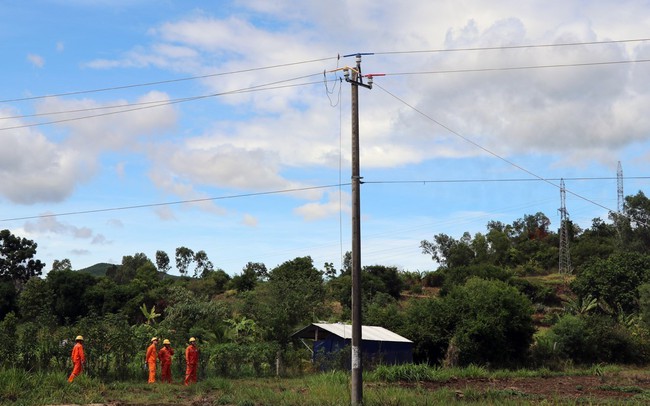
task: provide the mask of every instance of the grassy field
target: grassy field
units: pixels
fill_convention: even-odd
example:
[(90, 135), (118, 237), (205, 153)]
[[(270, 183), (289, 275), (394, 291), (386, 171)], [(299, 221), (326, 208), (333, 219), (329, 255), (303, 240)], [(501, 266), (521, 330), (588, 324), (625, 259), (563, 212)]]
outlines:
[[(547, 370), (489, 371), (479, 367), (471, 367), (460, 369), (443, 369), (420, 366), (380, 368), (364, 375), (364, 405), (386, 405), (390, 406), (468, 404), (533, 405), (543, 404), (564, 405), (592, 404), (615, 405), (650, 405), (650, 374), (642, 369), (600, 366), (588, 369), (553, 372)], [(141, 382), (118, 382), (106, 383), (94, 378), (82, 376), (69, 385), (63, 373), (31, 373), (15, 370), (0, 371), (0, 404), (21, 405), (101, 404), (120, 406), (131, 405), (324, 405), (350, 405), (350, 388), (349, 375), (343, 372), (321, 373), (292, 378), (227, 379), (221, 378), (207, 378), (190, 387), (181, 386), (180, 379), (170, 385), (157, 383), (152, 385)]]

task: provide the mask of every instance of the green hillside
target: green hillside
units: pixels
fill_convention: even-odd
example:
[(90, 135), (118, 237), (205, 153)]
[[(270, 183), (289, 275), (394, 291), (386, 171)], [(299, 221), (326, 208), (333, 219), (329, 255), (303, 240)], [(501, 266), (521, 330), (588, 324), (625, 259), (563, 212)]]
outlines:
[(88, 273), (94, 276), (105, 276), (107, 271), (110, 267), (114, 266), (114, 264), (104, 263), (98, 263), (89, 267), (78, 270), (78, 272), (81, 272)]
[[(78, 270), (77, 272), (81, 272), (90, 274), (97, 277), (105, 276), (108, 269), (115, 265), (107, 263), (98, 263), (89, 267)], [(168, 278), (175, 279), (181, 278), (180, 276), (162, 273), (163, 272), (158, 272), (162, 279)]]

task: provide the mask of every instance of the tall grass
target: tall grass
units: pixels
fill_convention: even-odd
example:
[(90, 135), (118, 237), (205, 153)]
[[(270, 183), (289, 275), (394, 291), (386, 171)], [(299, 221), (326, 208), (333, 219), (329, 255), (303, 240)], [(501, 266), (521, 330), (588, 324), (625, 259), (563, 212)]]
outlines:
[(31, 389), (31, 382), (30, 384), (31, 377), (21, 370), (14, 369), (0, 370), (0, 382), (4, 382), (0, 387), (0, 404), (7, 402), (16, 402), (22, 395), (24, 393)]
[(443, 382), (453, 378), (484, 378), (489, 377), (491, 373), (483, 367), (472, 365), (462, 368), (448, 368), (432, 367), (425, 364), (403, 364), (405, 365), (385, 366), (380, 366), (370, 375), (372, 379), (389, 382), (403, 381), (407, 382), (430, 381)]
[(427, 381), (435, 380), (434, 378), (437, 368), (429, 366), (425, 364), (405, 364), (392, 366), (382, 365), (378, 366), (370, 376), (376, 380), (389, 382), (404, 381), (408, 382)]
[(32, 373), (27, 371), (15, 369), (0, 370), (0, 404), (26, 405), (64, 403), (91, 403), (101, 400), (102, 394), (106, 388), (102, 382), (84, 375), (79, 376), (72, 384), (68, 383), (66, 374), (51, 372), (38, 372)]
[[(178, 377), (172, 385), (157, 383), (149, 386), (143, 378), (137, 381), (118, 381), (106, 384), (95, 378), (83, 374), (71, 384), (67, 382), (67, 374), (50, 372), (34, 373), (14, 369), (0, 370), (0, 405), (15, 405), (87, 404), (92, 403), (145, 404), (173, 404), (186, 405), (197, 404), (230, 405), (345, 405), (350, 403), (350, 374), (344, 371), (335, 371), (290, 378), (229, 379), (218, 377), (204, 379), (189, 387), (184, 387)], [(552, 372), (545, 370), (505, 370), (491, 371), (479, 366), (471, 366), (463, 368), (441, 368), (415, 364), (396, 366), (382, 366), (373, 371), (364, 371), (364, 406), (396, 406), (458, 404), (539, 404), (543, 399), (520, 392), (516, 388), (480, 390), (469, 385), (461, 390), (445, 388), (444, 383), (455, 379), (476, 378), (544, 377)], [(615, 385), (610, 382), (602, 384), (634, 396), (635, 404), (647, 404), (649, 392), (636, 389), (636, 380)], [(618, 373), (617, 369), (604, 366), (583, 370), (582, 374), (601, 374)], [(420, 382), (441, 382), (443, 387), (433, 390)], [(573, 404), (564, 399), (558, 399), (557, 404)], [(578, 371), (571, 371), (568, 375), (576, 375)]]
[(617, 373), (621, 370), (621, 366), (609, 365), (595, 365), (589, 368), (574, 368), (563, 371), (553, 371), (547, 368), (507, 370), (489, 370), (481, 366), (471, 365), (463, 367), (444, 368), (422, 364), (405, 364), (392, 366), (383, 365), (378, 367), (367, 375), (368, 380), (390, 382), (445, 382), (453, 379), (492, 378), (496, 379), (511, 378), (534, 378), (570, 375), (597, 375)]

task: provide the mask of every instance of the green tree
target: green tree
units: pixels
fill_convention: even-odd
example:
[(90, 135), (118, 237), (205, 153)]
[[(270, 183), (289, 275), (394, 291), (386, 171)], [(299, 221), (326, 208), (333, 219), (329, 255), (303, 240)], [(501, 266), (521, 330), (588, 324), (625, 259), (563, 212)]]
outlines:
[(609, 224), (598, 218), (593, 218), (591, 227), (576, 236), (570, 243), (571, 253), (571, 259), (573, 263), (581, 265), (595, 258), (605, 259), (621, 248), (620, 245), (619, 233), (615, 224)]
[(169, 304), (165, 311), (165, 318), (157, 325), (171, 333), (171, 338), (178, 343), (185, 342), (190, 336), (194, 336), (204, 341), (216, 342), (223, 338), (226, 327), (225, 320), (231, 316), (226, 303), (222, 301), (218, 302), (199, 298), (190, 291), (180, 286), (171, 286), (167, 295)]
[(547, 216), (540, 212), (539, 212), (534, 215), (524, 215), (523, 219), (519, 219), (514, 222), (512, 226), (513, 234), (513, 239), (521, 241), (536, 240), (543, 240), (549, 233), (549, 227), (551, 223)]
[(351, 274), (352, 266), (352, 255), (351, 251), (347, 251), (344, 255), (343, 262), (343, 268), (341, 271), (342, 274)]
[(152, 288), (157, 286), (160, 279), (156, 268), (154, 264), (150, 261), (146, 261), (141, 264), (136, 270), (134, 279), (140, 280)]
[(524, 217), (513, 222), (511, 229), (512, 230), (511, 237), (513, 244), (509, 257), (509, 265), (513, 267), (517, 267), (525, 273), (537, 273), (557, 266), (558, 251), (556, 247), (558, 246), (559, 240), (556, 233), (552, 233), (549, 228), (551, 223), (547, 216), (540, 212), (533, 215), (524, 215)]
[(403, 324), (403, 315), (399, 305), (396, 299), (386, 293), (378, 293), (370, 302), (364, 303), (363, 322), (366, 325), (377, 326), (381, 326), (392, 331), (396, 331), (400, 330)]
[(0, 279), (7, 278), (13, 282), (18, 289), (32, 277), (41, 275), (43, 266), (46, 265), (39, 260), (33, 259), (36, 253), (37, 244), (33, 241), (15, 236), (8, 230), (0, 230)]
[(268, 292), (267, 302), (259, 304), (263, 307), (258, 309), (263, 316), (256, 319), (259, 323), (263, 323), (270, 335), (270, 338), (279, 343), (283, 348), (290, 342), (290, 336), (299, 326), (317, 320), (324, 309), (325, 291), (321, 272), (314, 267), (311, 257), (300, 257), (285, 262), (272, 270), (267, 284)]
[(149, 258), (143, 253), (137, 253), (133, 255), (123, 256), (121, 265), (107, 270), (106, 276), (114, 280), (119, 284), (123, 284), (128, 283), (136, 277), (138, 269), (145, 265), (150, 265), (155, 268), (155, 267)]
[(450, 290), (457, 286), (463, 286), (471, 277), (477, 277), (488, 280), (496, 280), (507, 281), (513, 276), (511, 272), (503, 268), (497, 266), (483, 265), (472, 265), (446, 269), (444, 273), (444, 279), (441, 291), (441, 295), (446, 295)]
[(78, 319), (88, 314), (88, 308), (83, 301), (86, 290), (97, 283), (97, 278), (89, 274), (72, 271), (52, 271), (48, 273), (46, 280), (54, 295), (54, 312), (60, 324), (66, 324), (70, 322), (74, 322)]
[(54, 260), (52, 266), (52, 271), (72, 270), (72, 268), (71, 261), (67, 258), (60, 260)]
[(94, 285), (87, 288), (82, 299), (88, 308), (90, 313), (94, 313), (100, 315), (104, 315), (108, 313), (117, 313), (123, 310), (124, 305), (131, 299), (133, 295), (140, 292), (132, 292), (128, 284), (118, 285), (113, 279), (106, 277), (100, 277)]
[(625, 199), (624, 211), (630, 218), (635, 225), (644, 226), (650, 226), (650, 198), (649, 200), (641, 190), (636, 195), (626, 196)]
[[(148, 306), (156, 305), (159, 311), (164, 312), (166, 304), (164, 284), (159, 275), (154, 264), (150, 261), (142, 262), (136, 271), (135, 276), (129, 283), (121, 286), (125, 293), (125, 302), (121, 307), (120, 311), (128, 316), (130, 322), (135, 323), (144, 321), (140, 307), (144, 302)], [(170, 278), (167, 283), (172, 282)]]
[[(84, 348), (87, 362), (85, 371), (88, 375), (102, 379), (122, 379), (132, 377), (139, 377), (139, 375), (134, 376), (134, 370), (140, 372), (137, 367), (141, 366), (142, 357), (139, 353), (144, 346), (137, 340), (137, 336), (133, 332), (134, 328), (129, 326), (126, 316), (122, 314), (107, 314), (103, 316), (90, 315), (79, 320), (74, 327), (75, 334), (83, 333), (85, 339)], [(65, 354), (67, 359), (73, 343), (69, 339), (69, 347)]]
[(606, 303), (617, 314), (620, 310), (625, 314), (638, 312), (638, 302), (639, 298), (638, 289), (641, 284), (650, 282), (650, 256), (643, 254), (631, 252), (614, 254), (606, 259), (597, 258), (586, 265), (581, 269), (576, 278), (571, 284), (572, 290), (581, 297), (586, 297), (590, 296), (602, 303)]
[(232, 278), (222, 269), (217, 269), (203, 274), (201, 278), (192, 280), (187, 284), (187, 288), (198, 295), (204, 297), (211, 297), (223, 293), (229, 285)]
[(626, 219), (626, 223), (621, 223), (624, 240), (627, 250), (639, 252), (646, 252), (650, 247), (650, 201), (641, 190), (635, 195), (625, 197), (624, 212)]
[(498, 221), (490, 221), (487, 225), (487, 231), (486, 239), (489, 246), (490, 257), (492, 262), (496, 265), (501, 266), (506, 266), (510, 264), (510, 255), (512, 247), (512, 243), (510, 237), (510, 232), (511, 226), (510, 226)]
[(39, 278), (31, 278), (25, 285), (18, 298), (18, 307), (22, 320), (36, 320), (40, 321), (49, 320), (53, 314), (54, 294), (51, 288), (47, 282)]
[(244, 269), (248, 270), (252, 270), (255, 273), (257, 280), (262, 281), (266, 281), (269, 277), (269, 273), (265, 264), (260, 262), (248, 262), (244, 268)]
[(186, 276), (189, 266), (194, 259), (194, 251), (186, 247), (177, 247), (175, 255), (176, 267), (182, 276)]
[(194, 272), (194, 277), (200, 276), (202, 277), (207, 275), (214, 270), (213, 263), (209, 260), (206, 252), (202, 250), (199, 251), (194, 254), (194, 261), (196, 265)]
[(165, 251), (159, 250), (157, 250), (155, 256), (156, 266), (159, 272), (166, 273), (171, 269), (170, 263), (170, 259), (168, 255)]
[(249, 267), (244, 267), (241, 274), (233, 276), (233, 277), (229, 283), (230, 286), (235, 289), (239, 292), (243, 292), (250, 291), (254, 289), (257, 283), (257, 274), (254, 269)]
[(470, 243), (471, 248), (474, 253), (474, 262), (480, 264), (486, 264), (492, 262), (491, 258), (490, 245), (488, 240), (486, 236), (480, 233), (475, 233), (474, 237)]
[(333, 263), (329, 262), (325, 262), (324, 265), (324, 275), (328, 280), (336, 277), (336, 276), (338, 272)]
[[(374, 265), (370, 266), (364, 266), (363, 271), (366, 275), (370, 275), (376, 278), (381, 282), (378, 291), (386, 293), (395, 299), (399, 299), (401, 295), (401, 292), (404, 286), (403, 282), (396, 267), (392, 267), (379, 265)], [(365, 281), (362, 280), (362, 289)]]
[[(351, 309), (351, 294), (352, 278), (350, 273), (344, 273), (335, 278), (328, 280), (326, 286), (329, 298), (330, 297), (342, 304), (343, 310), (342, 318), (349, 318)], [(364, 274), (362, 272), (362, 290), (364, 287), (363, 278)]]
[(442, 233), (434, 236), (434, 241), (422, 240), (420, 246), (422, 253), (431, 255), (432, 259), (437, 262), (443, 267), (451, 267), (466, 266), (472, 263), (475, 256), (470, 244), (471, 238), (467, 231), (459, 241), (446, 234)]
[(4, 280), (0, 277), (0, 321), (8, 314), (13, 312), (17, 310), (16, 304), (18, 295), (14, 283), (10, 280), (8, 278)]

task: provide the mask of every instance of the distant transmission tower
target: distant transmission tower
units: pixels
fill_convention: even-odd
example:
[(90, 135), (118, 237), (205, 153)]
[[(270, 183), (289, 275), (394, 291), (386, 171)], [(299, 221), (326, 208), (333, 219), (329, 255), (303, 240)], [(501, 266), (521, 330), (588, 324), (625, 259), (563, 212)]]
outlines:
[(559, 210), (561, 218), (560, 236), (559, 259), (559, 273), (567, 275), (571, 273), (571, 265), (570, 260), (568, 230), (569, 225), (568, 220), (568, 213), (566, 207), (566, 190), (564, 181), (562, 177), (560, 184), (561, 206)]
[(622, 166), (620, 161), (618, 161), (617, 174), (617, 189), (618, 203), (617, 210), (620, 214), (623, 210), (624, 202), (623, 179), (623, 173)]

